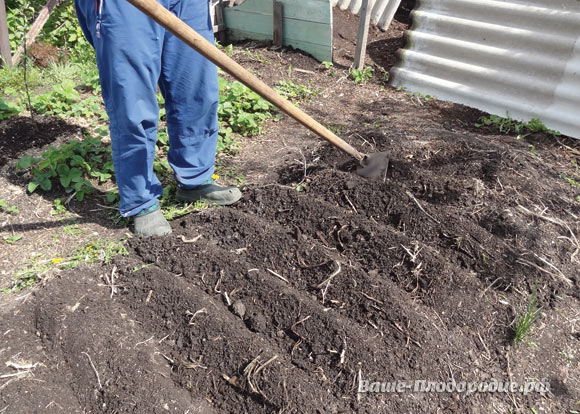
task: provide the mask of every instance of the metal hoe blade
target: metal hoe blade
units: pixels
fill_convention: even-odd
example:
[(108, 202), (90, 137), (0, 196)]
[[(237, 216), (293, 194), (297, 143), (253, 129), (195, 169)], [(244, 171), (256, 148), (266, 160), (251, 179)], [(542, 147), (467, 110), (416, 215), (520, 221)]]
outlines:
[(360, 165), (357, 169), (357, 174), (363, 177), (368, 178), (374, 179), (379, 178), (385, 178), (386, 176), (389, 164), (389, 159), (386, 152), (379, 152), (372, 154), (368, 154), (361, 160)]

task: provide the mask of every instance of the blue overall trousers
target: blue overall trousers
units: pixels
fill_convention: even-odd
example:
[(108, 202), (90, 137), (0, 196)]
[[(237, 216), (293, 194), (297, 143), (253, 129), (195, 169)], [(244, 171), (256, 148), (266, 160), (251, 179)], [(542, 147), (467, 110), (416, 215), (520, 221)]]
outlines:
[[(219, 91), (216, 66), (210, 62), (125, 0), (74, 0), (80, 26), (89, 42), (95, 49), (103, 98), (110, 121), (109, 125), (115, 174), (121, 200), (120, 211), (123, 217), (132, 216), (156, 205), (163, 189), (153, 170), (159, 112), (155, 93), (158, 86), (165, 99), (166, 115), (170, 147), (167, 157), (178, 183), (186, 187), (194, 187), (208, 181), (213, 174), (218, 130), (217, 110)], [(207, 0), (159, 0), (161, 4), (213, 43), (213, 33)]]

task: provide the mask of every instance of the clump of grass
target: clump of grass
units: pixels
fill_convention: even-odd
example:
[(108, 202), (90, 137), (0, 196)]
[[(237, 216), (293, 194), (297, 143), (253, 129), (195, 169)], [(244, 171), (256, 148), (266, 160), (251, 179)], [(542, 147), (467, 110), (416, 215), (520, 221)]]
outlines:
[(199, 211), (210, 206), (208, 204), (200, 201), (193, 203), (185, 203), (176, 201), (174, 196), (176, 189), (176, 185), (173, 183), (164, 188), (160, 201), (161, 210), (165, 218), (169, 221), (175, 220), (175, 219), (196, 211)]
[(44, 274), (55, 269), (71, 269), (79, 266), (83, 264), (110, 263), (113, 258), (120, 255), (127, 256), (128, 252), (123, 241), (119, 240), (96, 239), (83, 246), (76, 249), (67, 257), (45, 258), (38, 256), (33, 257), (28, 264), (17, 270), (13, 277), (14, 281), (10, 287), (1, 289), (0, 292), (5, 293), (13, 293), (34, 285), (42, 280)]
[(523, 313), (519, 315), (514, 326), (514, 337), (512, 343), (515, 346), (523, 341), (530, 333), (531, 328), (534, 323), (538, 318), (539, 313), (540, 309), (537, 305), (537, 292), (535, 287), (529, 297), (526, 309)]

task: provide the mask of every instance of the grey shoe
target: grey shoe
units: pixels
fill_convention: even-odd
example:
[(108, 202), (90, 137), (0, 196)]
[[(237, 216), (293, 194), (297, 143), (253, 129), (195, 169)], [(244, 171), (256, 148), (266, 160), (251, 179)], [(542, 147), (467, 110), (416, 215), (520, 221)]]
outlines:
[(138, 235), (149, 237), (150, 236), (159, 236), (171, 234), (172, 230), (169, 224), (163, 215), (160, 209), (157, 209), (152, 212), (134, 217), (134, 233)]
[(241, 192), (237, 187), (231, 186), (225, 187), (212, 183), (210, 184), (205, 184), (190, 190), (184, 189), (178, 187), (175, 198), (180, 201), (191, 202), (202, 201), (211, 204), (215, 204), (223, 206), (234, 204), (236, 202), (241, 198)]

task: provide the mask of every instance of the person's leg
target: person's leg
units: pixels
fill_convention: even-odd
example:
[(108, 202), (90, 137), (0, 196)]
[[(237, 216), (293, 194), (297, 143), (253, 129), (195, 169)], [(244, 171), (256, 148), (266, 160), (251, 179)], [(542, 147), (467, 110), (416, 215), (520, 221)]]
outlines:
[[(213, 173), (218, 131), (217, 110), (219, 91), (216, 66), (167, 31), (164, 42), (162, 60), (162, 69), (159, 85), (165, 99), (168, 132), (170, 144), (168, 160), (174, 170), (176, 179), (179, 184), (191, 187), (200, 185), (210, 179)], [(209, 13), (209, 6), (207, 0), (169, 0), (169, 10), (208, 40), (213, 42), (213, 33)]]
[(120, 210), (123, 216), (134, 216), (155, 206), (161, 193), (161, 184), (153, 172), (153, 166), (158, 116), (158, 106), (155, 94), (161, 67), (161, 56), (165, 31), (158, 25), (129, 3), (122, 0), (75, 0), (79, 22), (87, 38), (95, 48), (103, 96), (110, 121), (110, 129), (115, 175), (121, 199)]
[[(179, 186), (176, 198), (183, 201), (195, 201), (200, 200), (220, 204), (231, 204), (239, 199), (241, 195), (238, 189), (234, 187), (225, 188), (214, 184), (211, 178), (214, 171), (214, 166), (218, 131), (217, 108), (219, 97), (219, 89), (216, 69), (215, 65), (167, 31), (165, 38), (162, 59), (162, 70), (159, 84), (165, 98), (168, 130), (170, 145), (168, 160), (173, 169)], [(209, 6), (207, 0), (170, 0), (169, 10), (213, 44), (214, 38), (209, 11)]]

